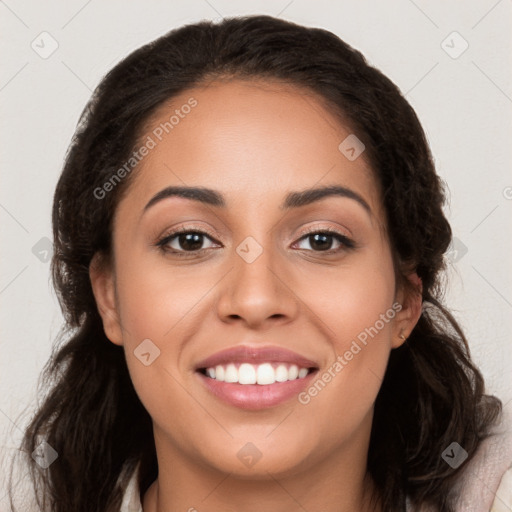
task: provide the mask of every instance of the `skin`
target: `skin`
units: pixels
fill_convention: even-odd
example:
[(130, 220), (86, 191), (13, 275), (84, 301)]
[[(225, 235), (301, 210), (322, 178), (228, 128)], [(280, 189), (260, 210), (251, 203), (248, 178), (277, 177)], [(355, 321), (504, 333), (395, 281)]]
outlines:
[[(391, 350), (401, 345), (422, 313), (420, 296), (406, 296), (397, 286), (379, 188), (364, 155), (350, 162), (337, 147), (352, 131), (340, 123), (314, 94), (289, 85), (270, 82), (232, 80), (188, 90), (157, 110), (143, 139), (193, 95), (199, 104), (144, 158), (116, 210), (113, 231), (115, 261), (111, 266), (102, 265), (98, 256), (90, 266), (91, 281), (107, 337), (115, 344), (124, 345), (129, 371), (139, 397), (152, 418), (160, 475), (143, 497), (144, 512), (162, 512), (172, 510), (272, 512), (299, 510), (331, 512), (367, 510), (373, 482), (366, 475), (366, 461), (374, 404)], [(334, 364), (336, 354), (343, 355), (361, 332), (374, 324), (397, 301), (403, 309), (306, 405), (294, 398), (281, 405), (258, 411), (248, 411), (226, 404), (208, 392), (193, 369), (199, 361), (223, 349), (241, 344), (256, 346), (279, 345), (318, 362), (321, 374)], [(284, 213), (279, 207), (287, 193), (327, 185), (345, 186), (360, 195), (370, 205), (370, 214), (354, 199), (333, 196)], [(203, 249), (181, 258), (155, 247), (156, 241), (177, 227), (206, 230), (214, 236), (203, 237)], [(157, 192), (171, 185), (203, 186), (222, 192), (228, 206), (221, 208), (178, 197), (165, 198), (143, 213), (144, 207)], [(331, 228), (355, 241), (356, 247), (350, 250), (332, 238), (337, 254), (325, 255), (305, 234), (305, 228)], [(142, 340), (150, 338), (161, 354), (150, 366), (143, 365), (133, 353)], [(235, 250), (250, 235), (263, 249), (261, 256), (248, 264)], [(236, 453), (250, 441), (263, 455), (251, 468), (243, 464)], [(176, 237), (167, 247), (186, 252)], [(408, 278), (418, 283), (415, 273)]]

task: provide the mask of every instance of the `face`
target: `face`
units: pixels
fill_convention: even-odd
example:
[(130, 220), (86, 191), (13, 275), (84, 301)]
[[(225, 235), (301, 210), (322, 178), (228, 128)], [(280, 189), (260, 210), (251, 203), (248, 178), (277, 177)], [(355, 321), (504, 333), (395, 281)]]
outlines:
[[(153, 420), (157, 448), (220, 471), (242, 475), (289, 474), (309, 468), (326, 459), (366, 452), (375, 401), (391, 350), (402, 342), (400, 334), (408, 335), (418, 317), (418, 308), (406, 305), (396, 282), (379, 188), (363, 153), (356, 159), (352, 151), (338, 148), (351, 133), (312, 93), (288, 85), (259, 81), (230, 81), (190, 89), (160, 108), (141, 139), (148, 146), (116, 211), (113, 228), (114, 264), (101, 270), (91, 264), (91, 282), (109, 340), (124, 347), (128, 366), (136, 391)], [(201, 200), (172, 194), (169, 187), (196, 187), (213, 190)], [(312, 195), (294, 194), (328, 187), (338, 193)]]

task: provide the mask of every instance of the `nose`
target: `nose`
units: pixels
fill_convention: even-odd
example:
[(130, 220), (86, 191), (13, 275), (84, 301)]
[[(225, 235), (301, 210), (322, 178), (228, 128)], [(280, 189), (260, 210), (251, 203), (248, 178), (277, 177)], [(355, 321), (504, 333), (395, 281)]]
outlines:
[[(267, 246), (260, 245), (253, 239), (249, 238), (249, 242), (240, 244), (237, 251), (233, 252), (233, 267), (221, 284), (220, 295), (217, 304), (217, 311), (220, 319), (224, 322), (243, 322), (250, 328), (264, 328), (266, 324), (273, 325), (277, 322), (283, 324), (290, 322), (296, 317), (299, 307), (298, 298), (293, 291), (292, 273), (287, 266), (286, 258), (278, 254)], [(254, 261), (252, 258), (261, 251)]]

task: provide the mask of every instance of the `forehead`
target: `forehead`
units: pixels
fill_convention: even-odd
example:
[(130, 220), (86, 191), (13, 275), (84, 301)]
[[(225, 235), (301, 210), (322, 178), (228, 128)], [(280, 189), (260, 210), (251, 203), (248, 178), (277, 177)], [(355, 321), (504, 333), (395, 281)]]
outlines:
[(213, 81), (187, 90), (159, 107), (146, 123), (140, 141), (151, 141), (151, 148), (134, 170), (133, 180), (123, 201), (128, 201), (139, 210), (158, 191), (170, 185), (199, 186), (220, 190), (227, 199), (228, 205), (237, 203), (247, 208), (267, 205), (275, 201), (281, 204), (285, 192), (336, 184), (349, 188), (366, 198), (375, 213), (380, 209), (378, 187), (364, 153), (352, 162), (340, 151), (340, 144), (352, 134), (350, 127), (342, 124), (319, 97), (309, 90), (277, 81), (249, 80)]

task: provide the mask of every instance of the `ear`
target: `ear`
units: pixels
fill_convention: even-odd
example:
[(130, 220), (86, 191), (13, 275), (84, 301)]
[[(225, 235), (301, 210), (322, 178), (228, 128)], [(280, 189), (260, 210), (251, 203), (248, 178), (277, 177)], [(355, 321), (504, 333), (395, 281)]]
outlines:
[(420, 318), (422, 311), (422, 282), (418, 275), (414, 272), (406, 277), (413, 284), (414, 291), (408, 291), (402, 286), (397, 295), (397, 302), (402, 306), (396, 317), (393, 329), (392, 347), (397, 348), (403, 344), (409, 336)]
[(105, 264), (100, 254), (96, 253), (93, 257), (89, 266), (89, 274), (93, 292), (99, 312), (102, 318), (104, 330), (107, 337), (114, 344), (119, 345), (123, 345), (122, 332), (116, 300), (114, 275), (109, 265)]

